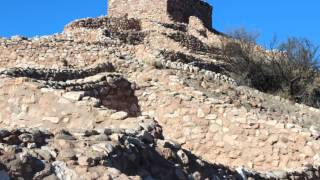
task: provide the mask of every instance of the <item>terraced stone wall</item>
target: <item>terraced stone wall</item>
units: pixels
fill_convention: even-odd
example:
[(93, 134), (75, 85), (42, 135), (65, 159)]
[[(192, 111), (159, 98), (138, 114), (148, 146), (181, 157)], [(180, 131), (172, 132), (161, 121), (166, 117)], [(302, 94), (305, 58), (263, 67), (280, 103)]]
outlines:
[[(51, 65), (52, 67), (75, 66), (86, 66), (90, 65), (99, 60), (104, 59), (108, 59), (108, 57), (114, 54), (117, 54), (115, 44), (120, 43), (119, 41), (105, 42), (89, 42), (89, 40), (86, 42), (83, 41), (75, 42), (76, 40), (67, 39), (67, 37), (61, 37), (66, 35), (64, 35), (60, 35), (55, 37), (26, 39), (0, 39), (0, 60), (1, 68), (8, 67), (12, 67), (17, 65), (34, 67)], [(85, 32), (79, 32), (84, 38)]]

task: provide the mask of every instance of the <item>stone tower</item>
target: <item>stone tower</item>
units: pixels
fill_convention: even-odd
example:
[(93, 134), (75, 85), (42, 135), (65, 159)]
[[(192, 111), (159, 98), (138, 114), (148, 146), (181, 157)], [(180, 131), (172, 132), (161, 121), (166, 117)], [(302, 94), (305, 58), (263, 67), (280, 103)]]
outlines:
[(212, 7), (207, 3), (202, 0), (109, 0), (108, 5), (108, 16), (122, 16), (126, 14), (130, 17), (137, 18), (142, 18), (160, 22), (167, 23), (171, 21), (179, 22), (188, 23), (190, 16), (195, 16), (202, 20), (204, 25), (210, 29), (212, 25)]

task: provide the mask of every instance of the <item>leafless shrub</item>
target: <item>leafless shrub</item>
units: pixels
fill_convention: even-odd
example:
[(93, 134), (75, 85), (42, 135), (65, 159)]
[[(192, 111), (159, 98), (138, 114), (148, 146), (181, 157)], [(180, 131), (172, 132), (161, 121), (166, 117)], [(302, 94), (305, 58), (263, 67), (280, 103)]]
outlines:
[(227, 39), (223, 45), (222, 50), (226, 60), (227, 66), (230, 76), (237, 80), (239, 84), (250, 86), (264, 92), (280, 95), (300, 103), (304, 103), (316, 107), (320, 107), (320, 77), (318, 63), (319, 62), (318, 49), (312, 42), (306, 39), (292, 38), (288, 38), (286, 41), (279, 44), (274, 40), (270, 45), (271, 48), (277, 50), (267, 51), (257, 45), (256, 40), (258, 36), (257, 33), (251, 33), (242, 28), (234, 31), (229, 35), (235, 39)]

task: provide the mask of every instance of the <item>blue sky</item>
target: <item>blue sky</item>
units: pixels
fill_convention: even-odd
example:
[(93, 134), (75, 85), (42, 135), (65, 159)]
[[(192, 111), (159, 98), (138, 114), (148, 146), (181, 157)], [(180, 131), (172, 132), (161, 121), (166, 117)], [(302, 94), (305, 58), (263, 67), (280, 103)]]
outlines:
[[(320, 13), (318, 13), (320, 6), (320, 0), (308, 0), (304, 1), (300, 0), (209, 0), (209, 3), (213, 5), (214, 9), (213, 22), (215, 28), (223, 32), (231, 30), (238, 27), (244, 27), (251, 31), (258, 31), (261, 35), (259, 41), (260, 44), (267, 44), (275, 32), (278, 36), (280, 40), (290, 36), (306, 37), (312, 40), (317, 44), (320, 44)], [(31, 37), (37, 35), (46, 35), (62, 31), (64, 25), (73, 20), (78, 18), (99, 16), (106, 13), (107, 5), (106, 0), (0, 0), (0, 36), (9, 36), (19, 34)]]

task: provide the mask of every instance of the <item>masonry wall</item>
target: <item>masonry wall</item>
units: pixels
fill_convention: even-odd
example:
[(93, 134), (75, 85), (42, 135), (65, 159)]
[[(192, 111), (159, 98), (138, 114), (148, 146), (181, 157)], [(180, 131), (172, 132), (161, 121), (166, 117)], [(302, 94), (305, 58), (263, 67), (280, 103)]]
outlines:
[(181, 22), (188, 23), (189, 17), (191, 16), (195, 16), (202, 20), (205, 26), (211, 28), (212, 24), (212, 19), (211, 21), (212, 13), (212, 8), (209, 4), (204, 2), (200, 0), (109, 0), (108, 11), (108, 16), (122, 16), (126, 14), (130, 17), (140, 18), (144, 18), (165, 23), (170, 22), (171, 19), (177, 22)]
[(169, 17), (168, 17), (166, 12), (167, 6), (167, 0), (109, 0), (108, 5), (108, 15), (111, 16), (116, 16), (114, 17), (122, 16), (126, 14), (130, 17), (137, 18), (145, 18), (155, 20), (162, 22), (166, 22), (169, 21)]

